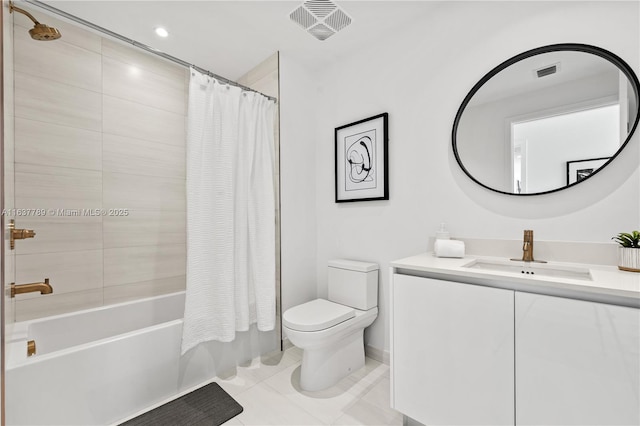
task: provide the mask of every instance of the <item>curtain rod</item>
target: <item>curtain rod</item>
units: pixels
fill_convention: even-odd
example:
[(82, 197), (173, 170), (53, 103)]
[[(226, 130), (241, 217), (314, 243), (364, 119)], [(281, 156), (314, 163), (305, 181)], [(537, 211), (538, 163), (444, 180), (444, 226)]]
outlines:
[(266, 97), (270, 100), (277, 102), (276, 98), (265, 94), (236, 82), (223, 77), (212, 72), (161, 51), (97, 25), (49, 5), (38, 0), (23, 0), (23, 2), (38, 7), (65, 18), (124, 42), (132, 45), (145, 51), (188, 68), (192, 68), (204, 74), (208, 75), (222, 83), (238, 87), (246, 91), (254, 92)]

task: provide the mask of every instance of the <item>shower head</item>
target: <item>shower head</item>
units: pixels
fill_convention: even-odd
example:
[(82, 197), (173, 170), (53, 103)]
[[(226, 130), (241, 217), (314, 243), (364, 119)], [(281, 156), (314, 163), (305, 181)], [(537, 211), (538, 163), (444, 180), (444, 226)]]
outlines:
[(55, 28), (42, 24), (36, 23), (34, 27), (28, 32), (34, 40), (45, 41), (55, 40), (60, 38), (61, 34), (59, 30)]
[(34, 28), (30, 29), (29, 32), (30, 36), (35, 40), (42, 41), (47, 41), (59, 39), (62, 36), (58, 29), (39, 23), (30, 13), (24, 10), (13, 5), (13, 2), (10, 2), (9, 8), (11, 12), (15, 11), (23, 14), (29, 18), (34, 24)]

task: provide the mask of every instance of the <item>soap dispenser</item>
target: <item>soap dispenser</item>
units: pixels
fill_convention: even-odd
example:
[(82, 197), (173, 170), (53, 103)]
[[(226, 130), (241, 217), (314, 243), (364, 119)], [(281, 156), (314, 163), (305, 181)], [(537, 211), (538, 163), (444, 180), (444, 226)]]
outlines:
[(450, 235), (446, 228), (446, 227), (445, 222), (441, 223), (439, 228), (437, 232), (436, 233), (436, 240), (440, 239), (441, 240), (446, 240), (450, 239)]

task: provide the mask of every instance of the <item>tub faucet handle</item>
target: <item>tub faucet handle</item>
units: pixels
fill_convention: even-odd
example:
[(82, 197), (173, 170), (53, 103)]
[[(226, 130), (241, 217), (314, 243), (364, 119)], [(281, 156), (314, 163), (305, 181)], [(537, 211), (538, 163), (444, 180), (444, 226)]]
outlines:
[(34, 230), (28, 229), (16, 229), (15, 225), (15, 221), (12, 219), (9, 224), (10, 238), (10, 248), (11, 250), (15, 249), (15, 240), (31, 238), (34, 238), (36, 234)]

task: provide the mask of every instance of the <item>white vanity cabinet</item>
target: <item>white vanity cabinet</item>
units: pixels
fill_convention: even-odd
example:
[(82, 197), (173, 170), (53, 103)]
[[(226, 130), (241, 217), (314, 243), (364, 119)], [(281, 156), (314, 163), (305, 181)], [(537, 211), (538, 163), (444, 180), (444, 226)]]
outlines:
[[(468, 270), (468, 265), (477, 259), (441, 259), (426, 254), (391, 262), (391, 406), (406, 416), (425, 425), (640, 425), (640, 276), (618, 271), (616, 267), (594, 266), (581, 278), (545, 277), (523, 273)], [(563, 264), (553, 264), (554, 270), (563, 271)]]
[(470, 424), (505, 425), (514, 423), (514, 291), (406, 275), (394, 274), (392, 288), (392, 405), (395, 409), (425, 425), (453, 425)]
[(516, 425), (640, 425), (640, 309), (536, 294), (516, 292), (515, 318), (516, 336), (515, 352), (516, 380)]

